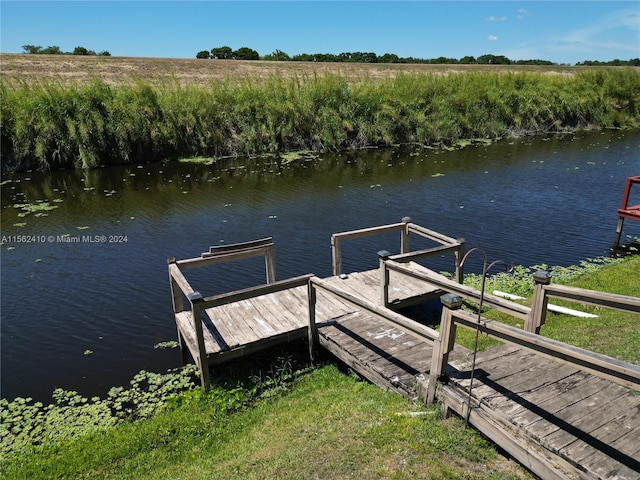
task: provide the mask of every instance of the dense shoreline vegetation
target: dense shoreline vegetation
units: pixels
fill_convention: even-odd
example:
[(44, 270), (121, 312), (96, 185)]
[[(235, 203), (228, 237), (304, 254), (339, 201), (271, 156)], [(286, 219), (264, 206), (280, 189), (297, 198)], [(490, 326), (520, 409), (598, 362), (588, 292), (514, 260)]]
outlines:
[(597, 68), (564, 75), (521, 72), (473, 72), (445, 75), (400, 73), (394, 77), (379, 79), (362, 78), (354, 80), (338, 75), (319, 75), (284, 78), (275, 75), (264, 81), (228, 80), (203, 86), (164, 82), (139, 81), (133, 84), (110, 85), (98, 78), (86, 85), (70, 84), (52, 80), (30, 83), (5, 79), (0, 83), (2, 163), (3, 171), (32, 169), (91, 168), (113, 164), (140, 163), (182, 157), (210, 157), (276, 155), (299, 150), (334, 151), (411, 143), (433, 146), (453, 145), (464, 139), (494, 139), (547, 132), (564, 132), (579, 129), (636, 127), (640, 125), (640, 71), (632, 68)]

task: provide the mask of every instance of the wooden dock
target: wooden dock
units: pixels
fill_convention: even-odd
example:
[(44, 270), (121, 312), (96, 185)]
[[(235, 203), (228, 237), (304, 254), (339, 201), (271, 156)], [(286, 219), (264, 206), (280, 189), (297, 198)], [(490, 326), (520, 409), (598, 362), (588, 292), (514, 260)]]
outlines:
[[(209, 366), (286, 341), (308, 337), (311, 356), (320, 345), (371, 382), (411, 398), (442, 402), (443, 411), (457, 413), (541, 478), (576, 479), (640, 479), (640, 368), (538, 336), (545, 317), (548, 297), (559, 297), (640, 313), (640, 299), (551, 285), (545, 275), (537, 276), (532, 309), (488, 294), (482, 295), (486, 303), (522, 319), (525, 329), (517, 329), (483, 319), (480, 326), (475, 317), (459, 308), (463, 298), (477, 302), (482, 294), (419, 264), (427, 257), (452, 253), (459, 261), (464, 251), (464, 243), (405, 221), (393, 225), (336, 234), (331, 240), (334, 251), (334, 275), (321, 279), (311, 274), (277, 282), (275, 278), (275, 257), (272, 239), (214, 248), (195, 259), (168, 261), (176, 324), (185, 363), (190, 355), (201, 368), (203, 387), (209, 384)], [(222, 263), (264, 255), (267, 283), (258, 287), (207, 297), (193, 290), (183, 272), (189, 268)], [(379, 252), (380, 268), (362, 272), (342, 273), (340, 244), (344, 241), (396, 230), (401, 233), (400, 253)], [(398, 308), (442, 296), (443, 312), (439, 331), (413, 321), (397, 312)], [(455, 344), (456, 328), (480, 328), (482, 333), (505, 341), (503, 346), (478, 352), (471, 380), (473, 352)], [(409, 234), (417, 234), (437, 243), (431, 248), (410, 252)], [(451, 276), (461, 281), (463, 273), (459, 267)]]

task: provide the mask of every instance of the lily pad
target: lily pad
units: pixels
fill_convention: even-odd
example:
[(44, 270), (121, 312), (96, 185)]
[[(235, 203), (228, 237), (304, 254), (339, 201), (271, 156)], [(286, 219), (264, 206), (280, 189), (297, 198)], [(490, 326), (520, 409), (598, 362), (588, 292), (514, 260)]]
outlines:
[(195, 163), (199, 164), (210, 165), (214, 163), (214, 162), (213, 158), (209, 157), (193, 157), (189, 158), (182, 158), (178, 159), (178, 162), (183, 163)]
[(34, 213), (40, 213), (53, 210), (59, 207), (56, 205), (52, 205), (45, 201), (38, 201), (40, 202), (25, 204), (14, 204), (13, 207), (19, 209), (24, 210), (17, 216), (23, 217), (29, 214)]
[(302, 151), (297, 151), (285, 153), (281, 154), (280, 156), (283, 165), (288, 165), (295, 161), (304, 160), (313, 160), (319, 157), (315, 152), (308, 150), (300, 150)]

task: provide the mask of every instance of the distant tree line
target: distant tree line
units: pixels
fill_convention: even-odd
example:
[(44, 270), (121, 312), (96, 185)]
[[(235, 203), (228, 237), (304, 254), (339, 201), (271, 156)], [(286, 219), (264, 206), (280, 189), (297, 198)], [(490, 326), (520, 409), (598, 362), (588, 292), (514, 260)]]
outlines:
[(232, 50), (229, 46), (223, 46), (221, 47), (214, 48), (210, 50), (212, 51), (204, 50), (197, 53), (196, 58), (207, 59), (227, 59), (250, 60), (259, 60), (260, 57), (257, 51), (247, 47), (242, 47), (236, 50)]
[(232, 59), (282, 61), (331, 62), (372, 63), (404, 63), (459, 64), (520, 64), (553, 65), (551, 61), (539, 60), (513, 61), (504, 56), (500, 56), (488, 54), (476, 58), (472, 56), (466, 56), (460, 59), (441, 57), (430, 59), (426, 59), (410, 57), (400, 57), (396, 54), (386, 53), (380, 56), (373, 52), (345, 52), (338, 54), (322, 53), (308, 54), (304, 53), (291, 56), (285, 52), (277, 49), (273, 52), (262, 57), (253, 49), (246, 47), (234, 50), (227, 46), (213, 48), (211, 51), (204, 50), (197, 53), (196, 58), (205, 59)]
[(579, 62), (575, 65), (580, 66), (640, 66), (640, 58), (635, 58), (627, 61), (618, 59), (615, 59), (607, 62), (595, 61), (586, 60), (582, 62)]
[[(283, 61), (332, 62), (377, 63), (465, 64), (496, 65), (557, 65), (553, 62), (540, 59), (518, 60), (511, 60), (505, 56), (488, 54), (477, 57), (465, 56), (459, 59), (444, 57), (429, 59), (410, 57), (400, 57), (396, 54), (388, 53), (379, 56), (372, 52), (345, 52), (338, 54), (322, 53), (308, 54), (304, 53), (291, 56), (285, 52), (278, 49), (271, 53), (260, 57), (257, 51), (247, 47), (243, 47), (237, 50), (233, 50), (228, 46), (214, 48), (210, 51), (206, 50), (198, 52), (195, 58), (206, 59), (229, 59)], [(593, 66), (597, 65), (608, 66), (640, 66), (640, 59), (636, 58), (627, 61), (616, 59), (608, 62), (590, 61), (579, 62), (575, 65)]]
[(63, 52), (59, 46), (49, 46), (45, 48), (40, 46), (30, 45), (23, 45), (22, 48), (24, 53), (33, 54), (52, 54), (71, 55), (100, 56), (112, 56), (107, 50), (96, 53), (94, 50), (90, 50), (86, 48), (81, 46), (77, 46), (72, 52)]

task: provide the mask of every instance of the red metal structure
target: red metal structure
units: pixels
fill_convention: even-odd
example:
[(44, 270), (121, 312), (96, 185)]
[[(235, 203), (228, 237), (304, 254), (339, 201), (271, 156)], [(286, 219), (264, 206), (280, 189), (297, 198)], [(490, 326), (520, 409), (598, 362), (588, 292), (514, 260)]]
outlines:
[(624, 220), (628, 218), (633, 220), (640, 221), (640, 205), (629, 206), (628, 203), (631, 189), (633, 185), (640, 185), (640, 176), (633, 176), (627, 178), (621, 207), (618, 211), (618, 216), (619, 218), (616, 233), (615, 242), (613, 246), (613, 253), (618, 248), (622, 231)]

